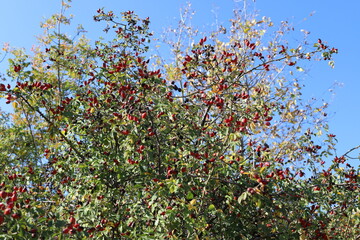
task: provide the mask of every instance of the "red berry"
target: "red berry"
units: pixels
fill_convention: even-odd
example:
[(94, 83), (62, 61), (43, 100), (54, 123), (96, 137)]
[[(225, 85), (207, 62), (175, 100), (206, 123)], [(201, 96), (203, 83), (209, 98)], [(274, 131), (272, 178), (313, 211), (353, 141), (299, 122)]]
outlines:
[(15, 213), (11, 215), (12, 217), (12, 218), (16, 219), (20, 219), (21, 217), (19, 214)]
[(0, 197), (4, 199), (7, 197), (7, 193), (4, 191), (0, 191)]
[(11, 213), (11, 209), (10, 208), (6, 208), (4, 211), (5, 216), (6, 215), (10, 215)]
[(127, 135), (131, 132), (128, 130), (123, 130), (120, 132), (124, 135)]
[(15, 67), (14, 65), (14, 70), (15, 72), (19, 72), (21, 70), (21, 66), (20, 65), (16, 65)]
[(74, 217), (70, 217), (69, 221), (71, 225), (72, 224), (75, 224), (75, 220), (76, 221)]
[(6, 91), (6, 88), (4, 84), (0, 84), (0, 91)]

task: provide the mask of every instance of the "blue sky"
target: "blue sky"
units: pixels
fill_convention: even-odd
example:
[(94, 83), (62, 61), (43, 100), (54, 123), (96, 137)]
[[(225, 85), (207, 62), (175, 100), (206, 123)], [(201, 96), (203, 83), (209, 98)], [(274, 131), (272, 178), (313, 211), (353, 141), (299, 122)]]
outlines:
[[(293, 24), (297, 31), (304, 29), (310, 31), (313, 39), (320, 38), (339, 49), (339, 54), (335, 57), (336, 65), (334, 70), (328, 67), (326, 63), (318, 62), (311, 64), (304, 79), (306, 95), (324, 99), (330, 102), (329, 115), (329, 121), (331, 132), (337, 135), (339, 141), (338, 148), (338, 154), (342, 154), (347, 150), (360, 144), (360, 78), (358, 72), (360, 68), (358, 58), (360, 54), (360, 22), (358, 17), (360, 13), (360, 1), (356, 0), (341, 1), (311, 0), (296, 1), (292, 0), (256, 0), (254, 5), (260, 16), (268, 16), (276, 23), (286, 20)], [(41, 34), (40, 22), (60, 9), (60, 0), (12, 0), (3, 2), (0, 11), (0, 44), (7, 42), (16, 47), (23, 47), (30, 49), (36, 42), (35, 36)], [(149, 16), (152, 22), (152, 30), (158, 33), (163, 32), (165, 28), (171, 25), (175, 25), (179, 15), (179, 9), (185, 6), (187, 1), (183, 0), (74, 0), (70, 12), (75, 15), (74, 23), (81, 23), (89, 32), (94, 31), (97, 25), (91, 20), (97, 9), (101, 7), (117, 12), (129, 10), (133, 10), (142, 17)], [(215, 14), (220, 24), (227, 24), (227, 20), (231, 18), (234, 7), (242, 7), (242, 1), (236, 0), (192, 0), (192, 6), (195, 11), (194, 24), (202, 28), (210, 27), (215, 20)], [(335, 87), (334, 92), (329, 92), (328, 88), (333, 88), (334, 83), (341, 83), (342, 87)], [(0, 72), (5, 72), (7, 62), (0, 63)], [(5, 107), (1, 101), (1, 108)]]

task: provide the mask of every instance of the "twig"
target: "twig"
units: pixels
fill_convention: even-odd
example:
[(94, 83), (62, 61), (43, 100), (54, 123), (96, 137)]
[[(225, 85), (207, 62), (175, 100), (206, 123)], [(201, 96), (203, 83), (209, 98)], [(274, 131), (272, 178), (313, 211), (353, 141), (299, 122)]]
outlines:
[[(64, 139), (66, 142), (75, 152), (83, 161), (85, 158), (79, 151), (75, 146), (61, 131), (61, 130), (56, 127), (56, 129), (60, 135), (62, 139)], [(39, 110), (34, 108), (28, 101), (26, 98), (20, 95), (20, 97), (32, 110), (36, 112), (48, 123), (52, 126), (54, 126), (54, 123), (48, 118)]]
[[(360, 145), (357, 146), (349, 150), (344, 154), (341, 156), (345, 156), (350, 158), (352, 157), (350, 157), (348, 156), (348, 155), (349, 153), (355, 150), (360, 148)], [(358, 159), (356, 158), (352, 158), (353, 159)]]

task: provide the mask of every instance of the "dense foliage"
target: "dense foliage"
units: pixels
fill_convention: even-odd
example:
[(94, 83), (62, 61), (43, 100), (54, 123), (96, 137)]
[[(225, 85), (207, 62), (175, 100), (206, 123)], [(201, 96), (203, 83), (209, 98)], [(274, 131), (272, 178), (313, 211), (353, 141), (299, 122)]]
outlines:
[[(268, 18), (247, 18), (236, 12), (229, 27), (203, 35), (187, 26), (185, 19), (167, 40), (175, 59), (168, 61), (150, 55), (152, 35), (149, 31), (149, 18), (141, 19), (132, 12), (123, 12), (119, 19), (114, 13), (99, 9), (94, 21), (107, 23), (104, 38), (92, 43), (85, 38), (83, 29), (79, 28), (77, 37), (73, 38), (61, 32), (59, 25), (69, 25), (71, 21), (62, 13), (55, 15), (43, 24), (44, 34), (39, 40), (39, 45), (30, 56), (24, 50), (13, 49), (6, 80), (11, 84), (0, 84), (0, 92), (15, 109), (10, 115), (2, 114), (0, 154), (1, 173), (0, 234), (2, 239), (146, 239), (355, 239), (360, 236), (359, 185), (359, 170), (349, 164), (346, 155), (335, 156), (335, 136), (326, 132), (325, 112), (326, 104), (318, 106), (301, 98), (303, 83), (295, 78), (303, 70), (301, 63), (313, 60), (331, 60), (337, 49), (329, 47), (321, 40), (311, 45), (304, 43), (295, 47), (288, 46), (282, 39), (289, 27), (284, 22), (279, 31)], [(68, 3), (64, 2), (64, 10), (68, 8)]]

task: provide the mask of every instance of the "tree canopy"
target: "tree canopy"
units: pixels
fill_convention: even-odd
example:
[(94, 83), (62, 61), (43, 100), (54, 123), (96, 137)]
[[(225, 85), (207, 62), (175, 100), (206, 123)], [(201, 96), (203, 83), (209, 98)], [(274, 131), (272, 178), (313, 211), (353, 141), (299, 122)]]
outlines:
[(71, 25), (71, 19), (65, 14), (69, 7), (69, 1), (63, 1), (64, 11), (54, 15), (42, 24), (44, 32), (32, 54), (20, 49), (11, 49), (6, 81), (0, 84), (1, 95), (13, 106), (14, 112), (1, 115), (0, 174), (0, 236), (5, 239), (189, 239), (355, 239), (360, 237), (359, 182), (359, 167), (350, 165), (348, 155), (354, 148), (342, 155), (336, 155), (336, 136), (327, 132), (326, 111), (327, 104), (318, 104), (302, 98), (303, 82), (297, 78), (307, 61), (327, 61), (333, 66), (332, 56), (339, 51), (320, 39), (314, 43), (308, 43), (306, 38), (300, 45), (292, 46), (286, 42), (286, 33), (292, 29), (285, 21), (279, 27), (268, 18), (246, 17), (239, 11), (235, 11), (229, 25), (207, 33), (201, 33), (186, 23), (191, 14), (187, 10), (175, 31), (170, 31), (163, 43), (170, 47), (172, 58), (152, 54), (149, 50), (154, 47), (149, 18), (141, 18), (129, 10), (118, 15), (100, 8), (93, 19), (104, 28), (104, 36), (95, 42), (87, 39), (85, 30), (78, 27), (75, 38), (59, 30), (62, 25)]

